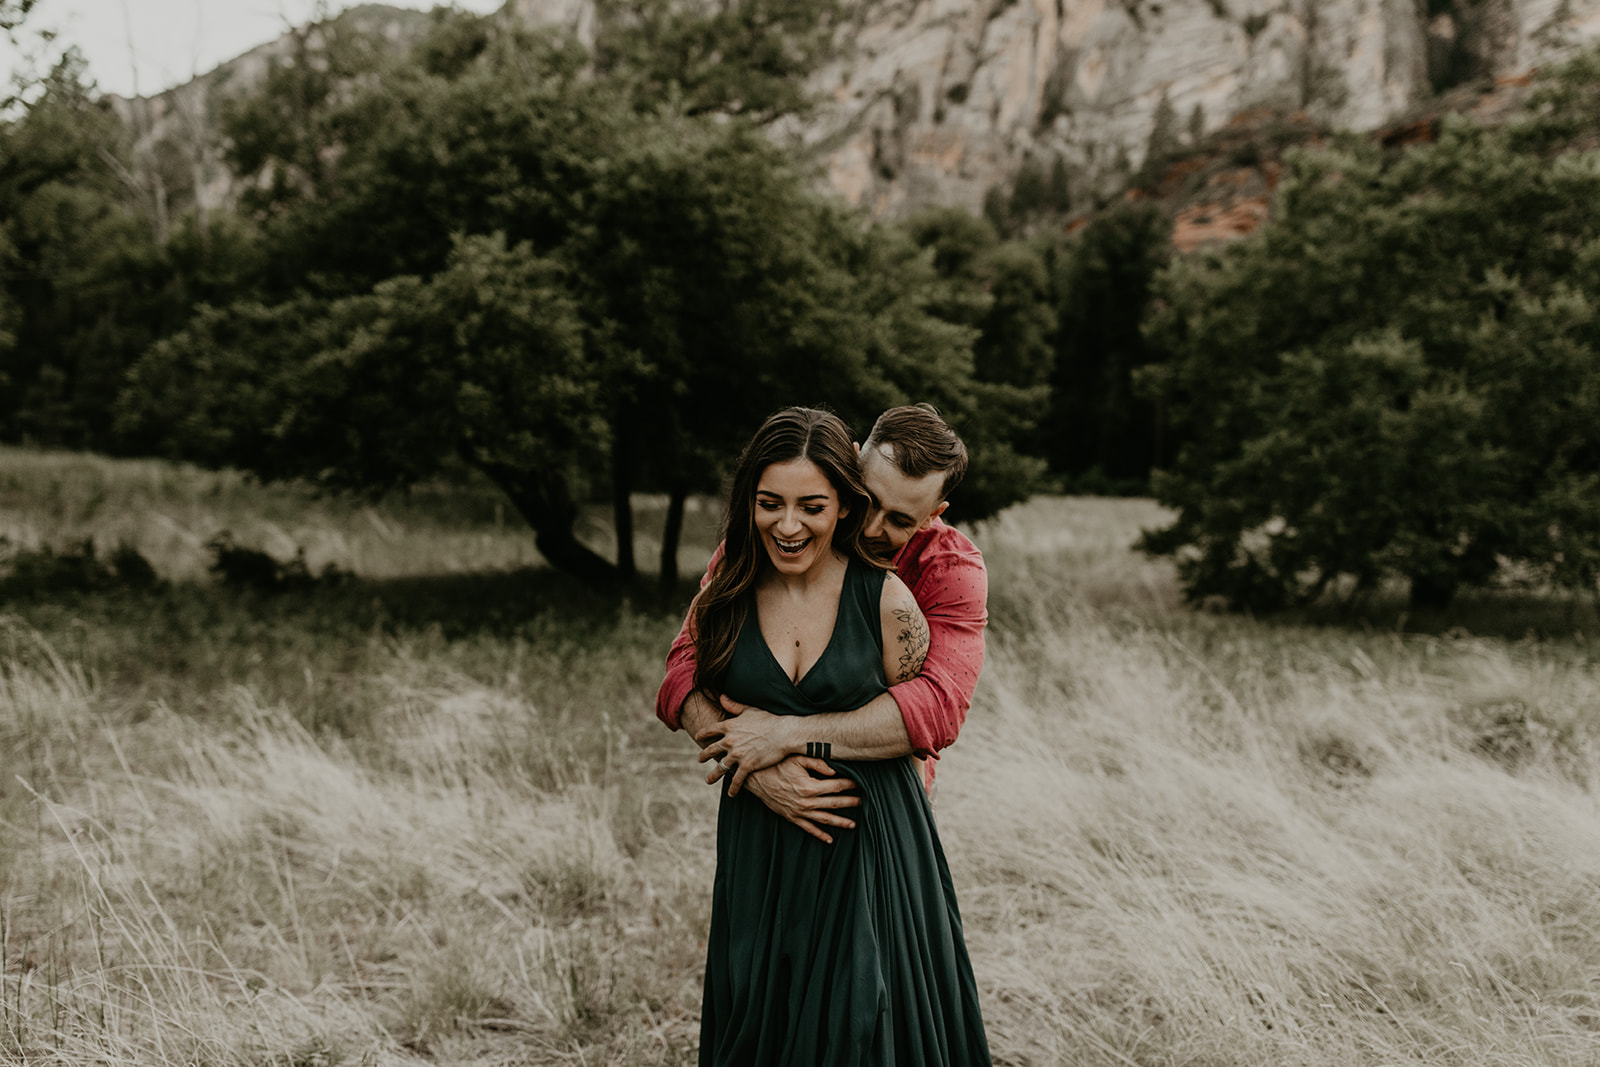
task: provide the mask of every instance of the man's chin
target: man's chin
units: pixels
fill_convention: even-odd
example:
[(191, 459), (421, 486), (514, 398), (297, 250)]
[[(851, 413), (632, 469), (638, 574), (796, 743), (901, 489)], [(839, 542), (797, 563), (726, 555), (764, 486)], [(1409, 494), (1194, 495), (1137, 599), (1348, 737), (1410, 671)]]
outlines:
[(886, 540), (876, 540), (868, 539), (863, 542), (866, 550), (879, 560), (886, 562), (892, 562), (899, 548)]

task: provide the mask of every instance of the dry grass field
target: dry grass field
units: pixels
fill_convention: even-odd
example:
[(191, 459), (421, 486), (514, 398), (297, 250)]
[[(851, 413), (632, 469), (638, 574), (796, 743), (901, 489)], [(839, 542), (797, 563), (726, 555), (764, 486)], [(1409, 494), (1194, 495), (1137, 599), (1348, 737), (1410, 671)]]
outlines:
[[(101, 555), (127, 541), (155, 565), (164, 585), (0, 600), (0, 1064), (692, 1064), (712, 864), (715, 802), (684, 739), (658, 726), (650, 705), (680, 604), (602, 603), (536, 565), (530, 539), (485, 491), (440, 489), (365, 507), (166, 465), (0, 449), (0, 533), (9, 552), (96, 538)], [(1255, 620), (1185, 608), (1168, 568), (1127, 551), (1139, 527), (1160, 519), (1149, 501), (1037, 499), (976, 531), (992, 573), (990, 659), (964, 736), (941, 763), (936, 811), (953, 868), (996, 1063), (1016, 1065), (1589, 1065), (1600, 1063), (1600, 692), (1593, 605), (1487, 595), (1441, 618), (1409, 619), (1381, 602), (1345, 616)], [(265, 594), (213, 585), (203, 544), (224, 528), (243, 543), (355, 573), (340, 584)], [(710, 548), (702, 508), (683, 558), (692, 569)]]

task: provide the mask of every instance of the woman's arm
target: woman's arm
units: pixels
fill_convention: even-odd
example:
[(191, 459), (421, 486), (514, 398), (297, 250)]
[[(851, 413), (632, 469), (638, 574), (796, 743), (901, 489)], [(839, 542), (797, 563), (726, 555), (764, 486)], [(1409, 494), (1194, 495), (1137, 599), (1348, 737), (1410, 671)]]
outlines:
[(921, 672), (929, 647), (929, 628), (922, 611), (906, 585), (898, 576), (891, 574), (885, 578), (880, 604), (885, 679), (890, 686), (909, 681)]

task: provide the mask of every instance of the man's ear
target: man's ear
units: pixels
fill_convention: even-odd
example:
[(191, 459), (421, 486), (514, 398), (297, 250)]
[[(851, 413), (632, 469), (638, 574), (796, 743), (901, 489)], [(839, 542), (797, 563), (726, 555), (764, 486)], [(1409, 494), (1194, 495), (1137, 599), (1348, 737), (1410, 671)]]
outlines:
[(853, 442), (853, 445), (858, 461), (861, 455), (861, 446), (859, 442)]
[(948, 508), (948, 500), (940, 502), (936, 507), (918, 527), (919, 530), (926, 529), (930, 526), (932, 521), (936, 518), (940, 517)]

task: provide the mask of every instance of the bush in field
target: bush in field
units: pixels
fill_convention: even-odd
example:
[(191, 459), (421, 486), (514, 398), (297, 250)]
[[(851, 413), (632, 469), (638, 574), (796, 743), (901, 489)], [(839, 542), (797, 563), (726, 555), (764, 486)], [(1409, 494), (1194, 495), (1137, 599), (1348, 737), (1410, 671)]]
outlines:
[(0, 602), (11, 600), (31, 600), (64, 594), (94, 592), (116, 588), (147, 589), (157, 585), (159, 580), (153, 567), (134, 547), (121, 543), (107, 559), (99, 557), (92, 539), (59, 550), (48, 545), (34, 550), (17, 548), (0, 536)]
[(224, 530), (213, 536), (205, 545), (213, 560), (208, 569), (224, 585), (267, 593), (308, 588), (319, 585), (337, 585), (350, 575), (333, 564), (327, 564), (319, 575), (313, 575), (306, 560), (304, 549), (300, 548), (291, 560), (283, 562), (263, 551), (239, 545), (230, 531)]
[(1149, 335), (1174, 353), (1173, 364), (1147, 376), (1186, 439), (1175, 465), (1156, 480), (1159, 499), (1179, 511), (1173, 525), (1145, 536), (1146, 550), (1176, 555), (1190, 597), (1221, 596), (1239, 607), (1268, 608), (1314, 599), (1342, 576), (1367, 589), (1391, 575), (1408, 579), (1414, 604), (1441, 606), (1461, 587), (1489, 583), (1512, 561), (1523, 572), (1563, 586), (1592, 588), (1600, 571), (1600, 159), (1586, 154), (1542, 155), (1518, 147), (1519, 134), (1448, 121), (1438, 142), (1387, 160), (1372, 145), (1354, 144), (1293, 157), (1271, 223), (1258, 236), (1216, 255), (1177, 263), (1162, 276)]

